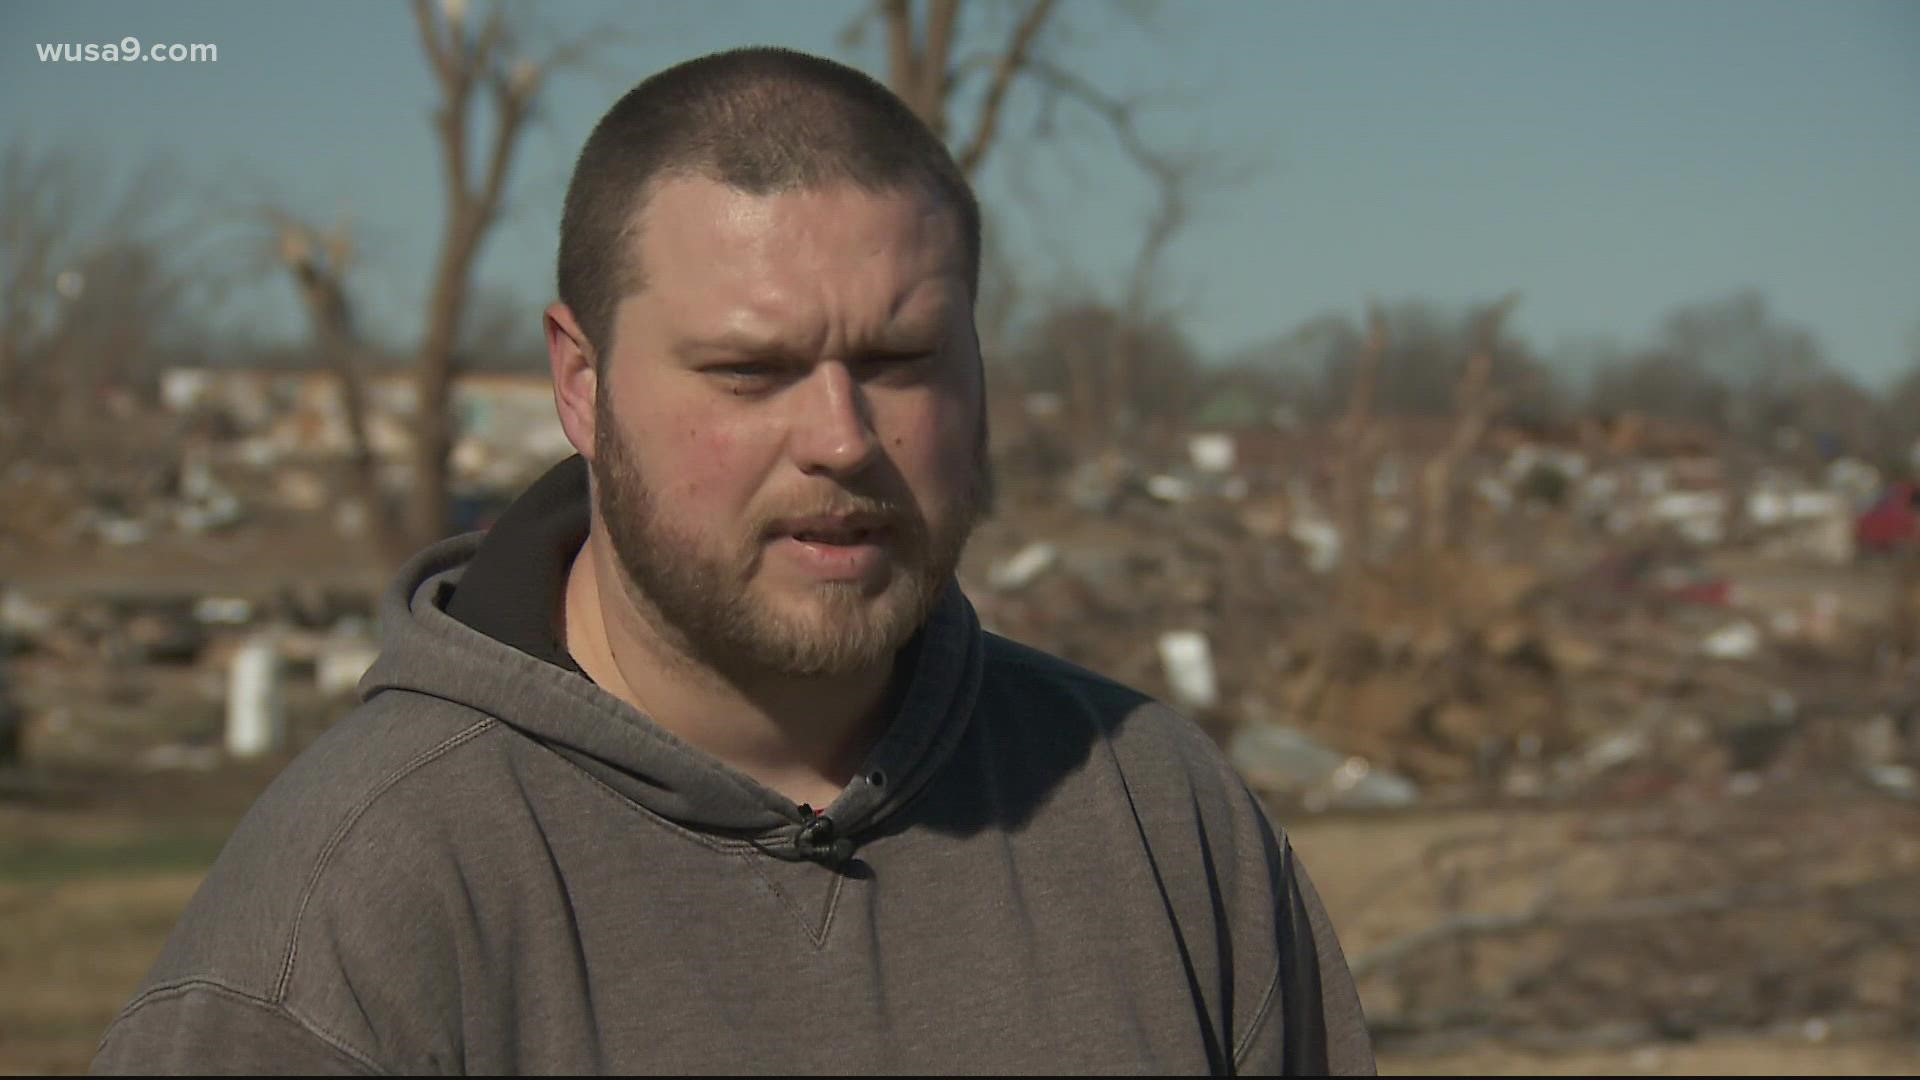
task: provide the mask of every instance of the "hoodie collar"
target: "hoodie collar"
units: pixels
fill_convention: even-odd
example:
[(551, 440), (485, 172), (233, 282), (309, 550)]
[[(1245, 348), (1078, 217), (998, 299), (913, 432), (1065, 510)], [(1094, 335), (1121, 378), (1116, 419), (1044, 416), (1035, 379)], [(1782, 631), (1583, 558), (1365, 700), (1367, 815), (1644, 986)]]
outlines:
[(359, 687), (364, 700), (397, 690), (438, 698), (488, 714), (561, 754), (634, 803), (717, 842), (750, 845), (782, 858), (839, 861), (875, 826), (918, 793), (952, 752), (970, 719), (981, 676), (983, 641), (975, 612), (955, 581), (949, 581), (923, 627), (900, 657), (909, 672), (888, 724), (852, 781), (831, 805), (817, 815), (685, 741), (587, 679), (561, 648), (553, 629), (567, 565), (584, 539), (586, 510), (585, 463), (576, 457), (555, 468), (509, 508), (491, 535), (469, 534), (434, 544), (410, 560), (381, 600), (382, 653)]
[(585, 459), (576, 454), (548, 471), (511, 504), (485, 536), (446, 608), (449, 615), (483, 634), (564, 670), (581, 671), (557, 633), (566, 578), (572, 561), (587, 537), (590, 525), (588, 471)]

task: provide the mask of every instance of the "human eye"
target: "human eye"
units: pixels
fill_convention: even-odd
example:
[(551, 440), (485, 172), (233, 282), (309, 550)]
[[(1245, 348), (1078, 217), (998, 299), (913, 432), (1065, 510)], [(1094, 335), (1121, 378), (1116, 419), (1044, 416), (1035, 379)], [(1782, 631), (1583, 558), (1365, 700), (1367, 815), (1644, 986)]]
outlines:
[(859, 367), (862, 377), (904, 380), (911, 380), (924, 373), (928, 362), (934, 358), (936, 351), (929, 349), (914, 349), (873, 352), (860, 359)]
[(740, 360), (712, 364), (703, 369), (705, 373), (719, 381), (728, 391), (737, 395), (745, 395), (761, 393), (775, 389), (786, 376), (786, 369), (780, 364), (765, 360)]

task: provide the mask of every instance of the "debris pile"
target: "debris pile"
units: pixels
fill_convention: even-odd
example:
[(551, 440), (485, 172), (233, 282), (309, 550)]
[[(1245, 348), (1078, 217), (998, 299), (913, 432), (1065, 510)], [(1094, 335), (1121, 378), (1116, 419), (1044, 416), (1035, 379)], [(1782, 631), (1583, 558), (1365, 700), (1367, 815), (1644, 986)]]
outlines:
[(1436, 551), (1418, 547), (1419, 511), (1388, 454), (1369, 486), (1367, 558), (1356, 552), (1338, 518), (1331, 470), (1287, 465), (1303, 444), (1212, 435), (1169, 445), (1158, 461), (1107, 454), (1055, 471), (1004, 469), (1001, 507), (971, 548), (962, 578), (991, 629), (1040, 646), (1183, 707), (1212, 731), (1253, 781), (1308, 808), (1400, 806), (1413, 801), (1640, 796), (1675, 790), (1741, 797), (1792, 771), (1810, 769), (1899, 796), (1919, 797), (1920, 717), (1912, 657), (1889, 648), (1888, 627), (1900, 617), (1899, 561), (1858, 558), (1850, 545), (1851, 514), (1881, 482), (1868, 468), (1844, 459), (1804, 480), (1783, 469), (1760, 470), (1739, 498), (1711, 458), (1615, 459), (1526, 443), (1482, 459), (1465, 541)]

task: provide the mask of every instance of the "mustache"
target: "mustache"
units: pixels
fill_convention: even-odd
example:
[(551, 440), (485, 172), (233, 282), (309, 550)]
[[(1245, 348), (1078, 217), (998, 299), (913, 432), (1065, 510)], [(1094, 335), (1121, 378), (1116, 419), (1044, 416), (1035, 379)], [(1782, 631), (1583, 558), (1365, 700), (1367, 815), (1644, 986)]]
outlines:
[(757, 515), (758, 532), (764, 540), (783, 534), (787, 523), (823, 518), (861, 518), (873, 525), (887, 529), (900, 538), (911, 539), (918, 535), (924, 523), (912, 505), (896, 499), (844, 494), (840, 497), (819, 501), (796, 501), (769, 509)]

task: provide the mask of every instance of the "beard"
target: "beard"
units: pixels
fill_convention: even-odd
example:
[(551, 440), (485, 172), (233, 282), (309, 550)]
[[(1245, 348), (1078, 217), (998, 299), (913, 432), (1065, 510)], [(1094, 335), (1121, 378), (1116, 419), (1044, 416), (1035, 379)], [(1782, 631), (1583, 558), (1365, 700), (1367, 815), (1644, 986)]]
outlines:
[[(692, 660), (735, 679), (761, 674), (808, 678), (849, 674), (892, 657), (920, 629), (952, 577), (973, 527), (994, 502), (984, 406), (970, 476), (949, 519), (937, 532), (912, 500), (842, 490), (821, 502), (769, 508), (744, 522), (731, 545), (714, 543), (676, 526), (672, 509), (661, 506), (637, 456), (607, 406), (610, 396), (603, 392), (597, 401), (592, 496), (624, 575), (627, 593), (644, 615)], [(883, 583), (833, 580), (806, 582), (799, 604), (781, 604), (754, 597), (752, 586), (778, 519), (871, 512), (884, 520), (889, 565)]]

